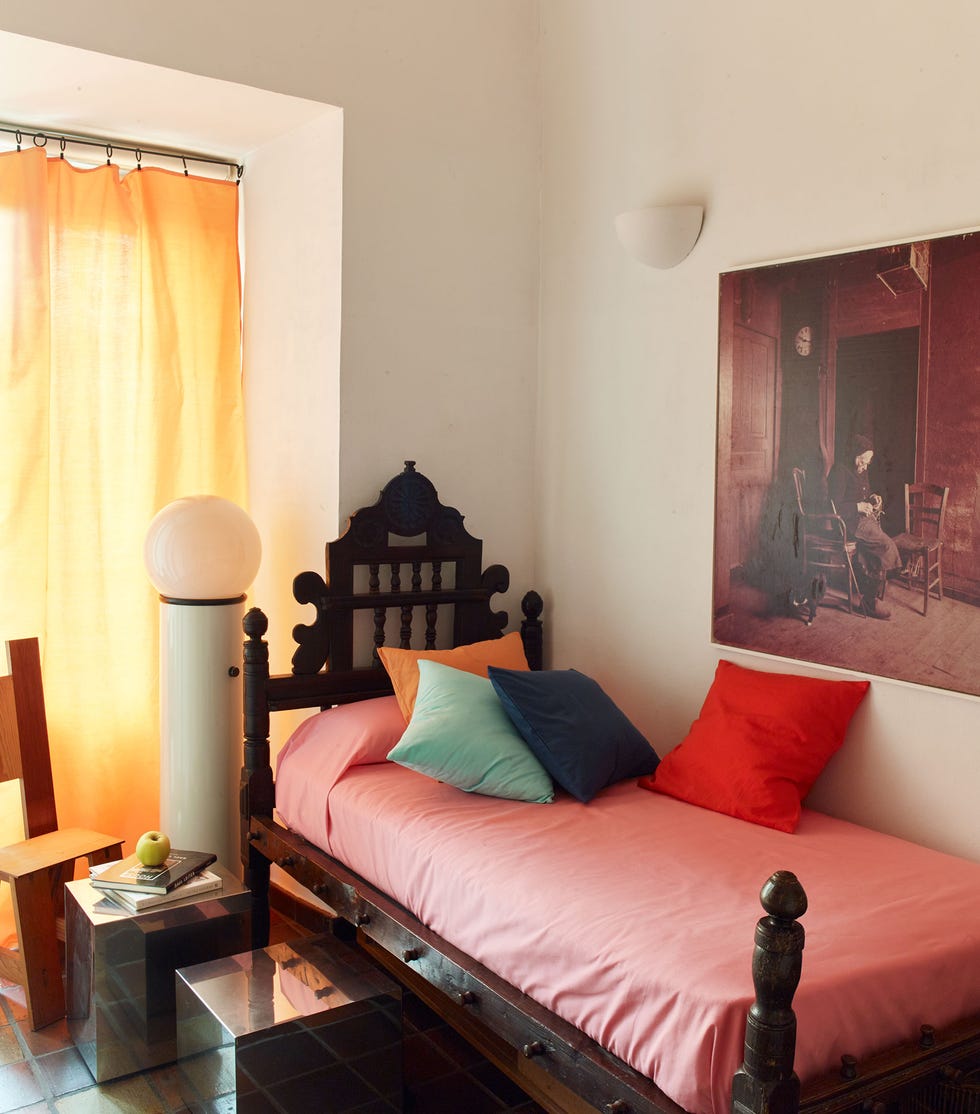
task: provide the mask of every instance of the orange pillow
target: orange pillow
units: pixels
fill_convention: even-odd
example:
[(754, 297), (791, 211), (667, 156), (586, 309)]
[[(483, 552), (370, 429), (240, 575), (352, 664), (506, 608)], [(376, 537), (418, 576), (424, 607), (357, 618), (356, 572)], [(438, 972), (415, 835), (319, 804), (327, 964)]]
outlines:
[(528, 671), (529, 667), (526, 658), (520, 633), (515, 631), (500, 638), (461, 646), (450, 650), (417, 651), (380, 646), (379, 654), (392, 683), (398, 703), (406, 722), (410, 721), (415, 704), (419, 681), (418, 660), (429, 660), (479, 676), (488, 677), (488, 668), (492, 666), (507, 669)]

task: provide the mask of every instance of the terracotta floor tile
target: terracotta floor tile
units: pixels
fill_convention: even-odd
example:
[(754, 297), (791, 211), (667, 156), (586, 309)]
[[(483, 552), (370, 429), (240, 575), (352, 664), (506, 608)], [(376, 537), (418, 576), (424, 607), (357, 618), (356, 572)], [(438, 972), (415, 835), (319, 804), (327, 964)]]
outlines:
[(9, 1114), (44, 1099), (44, 1094), (28, 1062), (22, 1062), (0, 1067), (0, 1114)]
[(66, 1020), (62, 1019), (33, 1032), (24, 1019), (19, 1025), (21, 1034), (32, 1054), (36, 1056), (41, 1056), (47, 1053), (75, 1047), (74, 1043), (69, 1033)]
[(12, 1025), (0, 1025), (0, 1066), (18, 1062), (25, 1058), (18, 1036), (16, 1027)]
[(93, 1085), (92, 1075), (78, 1051), (73, 1047), (41, 1055), (35, 1061), (35, 1065), (55, 1098), (89, 1088)]
[(0, 997), (10, 1020), (26, 1020), (27, 1015), (24, 988), (18, 985), (8, 983), (0, 989)]
[(153, 1069), (144, 1074), (151, 1085), (162, 1097), (167, 1105), (167, 1109), (175, 1114), (186, 1109), (180, 1094), (178, 1070), (176, 1065), (169, 1065)]
[(54, 1105), (58, 1114), (167, 1114), (163, 1101), (154, 1092), (142, 1076), (136, 1075), (103, 1084), (57, 1099)]

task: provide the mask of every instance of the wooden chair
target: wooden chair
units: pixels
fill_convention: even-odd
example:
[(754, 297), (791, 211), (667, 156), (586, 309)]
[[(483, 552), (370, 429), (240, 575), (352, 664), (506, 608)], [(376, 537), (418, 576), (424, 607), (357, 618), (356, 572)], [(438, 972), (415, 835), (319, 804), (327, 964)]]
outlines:
[(921, 586), (923, 594), (923, 616), (927, 615), (928, 603), (933, 589), (937, 589), (937, 599), (943, 599), (942, 552), (945, 518), (949, 488), (940, 484), (905, 484), (905, 532), (893, 539), (904, 562), (901, 577), (908, 588)]
[(79, 828), (58, 830), (37, 638), (6, 642), (9, 675), (0, 676), (0, 781), (20, 780), (26, 840), (0, 849), (0, 880), (9, 883), (18, 944), (16, 948), (0, 948), (0, 975), (24, 986), (30, 1029), (42, 1028), (66, 1014), (59, 944), (64, 938), (64, 884), (73, 878), (75, 860), (84, 857), (92, 864), (122, 857), (122, 839)]
[(856, 599), (862, 614), (866, 614), (853, 563), (857, 543), (848, 538), (845, 522), (837, 513), (808, 511), (806, 497), (806, 476), (803, 468), (795, 467), (793, 473), (802, 550), (803, 576), (808, 584), (813, 577), (823, 574), (828, 580), (834, 576), (846, 581), (847, 589), (848, 611), (853, 613)]

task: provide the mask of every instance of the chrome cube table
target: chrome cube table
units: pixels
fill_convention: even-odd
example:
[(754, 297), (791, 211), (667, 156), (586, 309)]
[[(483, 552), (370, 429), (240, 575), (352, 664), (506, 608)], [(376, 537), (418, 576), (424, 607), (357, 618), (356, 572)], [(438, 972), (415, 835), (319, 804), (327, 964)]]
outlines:
[(181, 1097), (192, 1114), (221, 1111), (337, 1114), (391, 1114), (402, 1109), (401, 989), (357, 951), (328, 934), (276, 945), (177, 971), (178, 1069)]
[(175, 968), (240, 952), (251, 945), (251, 894), (233, 874), (217, 865), (210, 868), (222, 877), (223, 888), (169, 903), (135, 914), (122, 912), (86, 879), (66, 884), (67, 1023), (70, 1035), (97, 1083), (176, 1060)]

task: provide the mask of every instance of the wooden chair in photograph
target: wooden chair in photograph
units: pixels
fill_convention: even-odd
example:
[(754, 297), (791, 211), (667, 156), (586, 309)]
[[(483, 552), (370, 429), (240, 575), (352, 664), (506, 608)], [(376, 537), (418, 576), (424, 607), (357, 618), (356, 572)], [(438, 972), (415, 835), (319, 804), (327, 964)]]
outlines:
[(846, 582), (848, 609), (852, 614), (857, 603), (863, 616), (865, 611), (853, 564), (857, 544), (848, 538), (845, 522), (837, 513), (807, 511), (806, 478), (805, 469), (794, 467), (793, 472), (802, 554), (803, 576), (807, 584), (816, 576), (823, 575), (829, 583), (831, 578)]
[(949, 488), (939, 484), (905, 484), (905, 531), (894, 539), (904, 564), (900, 577), (908, 588), (921, 587), (923, 594), (923, 616), (927, 615), (929, 598), (935, 588), (939, 600), (943, 599), (942, 549)]
[(122, 857), (122, 839), (77, 827), (58, 830), (38, 644), (35, 638), (7, 641), (8, 674), (0, 677), (0, 781), (20, 780), (25, 840), (0, 849), (0, 880), (9, 884), (17, 939), (16, 947), (0, 949), (0, 974), (24, 987), (30, 1029), (39, 1029), (66, 1015), (59, 937), (64, 940), (64, 884), (73, 878), (75, 861), (84, 857), (92, 864)]

